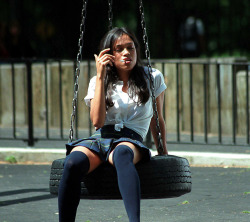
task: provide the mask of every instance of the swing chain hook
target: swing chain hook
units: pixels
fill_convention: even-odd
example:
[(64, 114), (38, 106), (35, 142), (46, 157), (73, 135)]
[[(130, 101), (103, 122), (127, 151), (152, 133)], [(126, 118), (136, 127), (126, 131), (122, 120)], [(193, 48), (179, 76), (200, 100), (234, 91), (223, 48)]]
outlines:
[(156, 124), (156, 128), (158, 133), (157, 137), (158, 141), (158, 145), (157, 150), (159, 154), (159, 155), (163, 155), (164, 151), (163, 147), (162, 138), (159, 122), (159, 116), (158, 114), (156, 100), (155, 95), (154, 82), (152, 74), (152, 68), (150, 58), (150, 54), (148, 42), (148, 38), (146, 28), (146, 24), (144, 14), (144, 10), (142, 0), (139, 0), (139, 8), (141, 19), (141, 25), (143, 33), (143, 40), (145, 47), (145, 55), (148, 63), (147, 68), (148, 66), (148, 71), (150, 80), (150, 84), (153, 106), (153, 113), (155, 118)]
[(113, 18), (113, 11), (112, 10), (113, 0), (108, 0), (108, 7), (109, 5), (108, 15), (109, 27), (108, 25), (109, 30), (111, 30), (113, 25), (112, 26)]
[(72, 103), (72, 112), (70, 122), (69, 138), (69, 142), (72, 142), (74, 134), (74, 124), (76, 119), (77, 111), (77, 101), (79, 86), (80, 65), (80, 63), (82, 59), (82, 54), (83, 42), (84, 42), (83, 38), (85, 30), (86, 9), (86, 8), (88, 0), (83, 0), (83, 6), (81, 14), (80, 34), (80, 36), (78, 42), (78, 46), (79, 50), (77, 54), (76, 65), (75, 73), (74, 78), (74, 95)]

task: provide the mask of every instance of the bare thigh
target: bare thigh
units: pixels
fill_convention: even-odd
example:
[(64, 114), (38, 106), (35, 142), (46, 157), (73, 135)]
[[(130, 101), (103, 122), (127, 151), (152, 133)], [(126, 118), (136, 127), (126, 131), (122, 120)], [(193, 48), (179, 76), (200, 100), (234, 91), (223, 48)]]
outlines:
[(134, 154), (134, 156), (133, 163), (135, 164), (139, 162), (142, 158), (142, 155), (138, 147), (133, 144), (134, 143), (126, 142), (122, 142), (118, 144), (110, 154), (108, 159), (110, 164), (114, 165), (113, 164), (113, 153), (117, 146), (121, 145), (125, 145), (131, 148)]
[(91, 172), (99, 166), (102, 162), (102, 161), (98, 155), (99, 154), (97, 154), (93, 151), (92, 151), (89, 149), (85, 147), (81, 146), (77, 146), (73, 148), (71, 152), (78, 151), (80, 151), (87, 155), (89, 159), (90, 164), (90, 168), (88, 172), (89, 173)]

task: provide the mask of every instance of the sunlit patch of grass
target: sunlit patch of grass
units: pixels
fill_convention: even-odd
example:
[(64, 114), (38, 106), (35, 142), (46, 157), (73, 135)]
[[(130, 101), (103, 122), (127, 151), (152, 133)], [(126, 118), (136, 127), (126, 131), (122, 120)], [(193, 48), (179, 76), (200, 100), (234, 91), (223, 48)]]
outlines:
[(190, 204), (189, 201), (186, 200), (181, 203), (177, 205), (180, 205)]
[(17, 161), (15, 157), (13, 156), (8, 156), (5, 158), (5, 162), (6, 161), (13, 164), (13, 163), (17, 163)]

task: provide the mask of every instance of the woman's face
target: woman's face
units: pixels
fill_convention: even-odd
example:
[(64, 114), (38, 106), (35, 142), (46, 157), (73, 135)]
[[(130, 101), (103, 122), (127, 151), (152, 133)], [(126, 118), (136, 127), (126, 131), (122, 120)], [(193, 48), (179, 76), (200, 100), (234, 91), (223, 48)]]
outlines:
[(113, 55), (115, 56), (115, 60), (114, 64), (115, 66), (118, 71), (131, 71), (134, 67), (136, 65), (137, 59), (137, 55), (135, 45), (133, 41), (127, 34), (124, 34), (118, 38), (115, 42), (113, 46)]

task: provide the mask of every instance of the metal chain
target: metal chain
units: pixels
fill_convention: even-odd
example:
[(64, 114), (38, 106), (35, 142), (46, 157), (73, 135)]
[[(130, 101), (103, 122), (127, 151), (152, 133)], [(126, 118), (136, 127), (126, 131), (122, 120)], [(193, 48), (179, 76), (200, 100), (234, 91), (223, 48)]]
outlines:
[(88, 0), (83, 0), (83, 6), (81, 14), (80, 34), (80, 36), (78, 42), (79, 51), (78, 51), (76, 64), (75, 75), (74, 91), (74, 95), (72, 103), (72, 111), (70, 123), (69, 140), (69, 142), (72, 142), (73, 138), (74, 128), (74, 124), (76, 117), (77, 105), (77, 101), (79, 86), (80, 65), (80, 63), (82, 59), (82, 54), (83, 42), (84, 42), (83, 38), (85, 30), (86, 9), (86, 8)]
[(109, 8), (108, 13), (109, 29), (110, 31), (112, 29), (113, 15), (112, 8), (113, 0), (108, 0), (108, 4)]
[(141, 25), (143, 33), (143, 39), (145, 47), (145, 55), (148, 62), (148, 66), (147, 64), (149, 74), (150, 82), (150, 86), (152, 95), (153, 109), (153, 113), (156, 121), (156, 125), (158, 136), (157, 134), (158, 144), (158, 148), (157, 148), (159, 155), (163, 155), (164, 150), (163, 147), (161, 132), (159, 122), (159, 118), (158, 114), (156, 101), (155, 94), (154, 83), (152, 73), (152, 68), (150, 58), (150, 54), (148, 42), (148, 38), (146, 28), (146, 24), (144, 14), (144, 10), (142, 0), (139, 0), (139, 8), (141, 19)]

